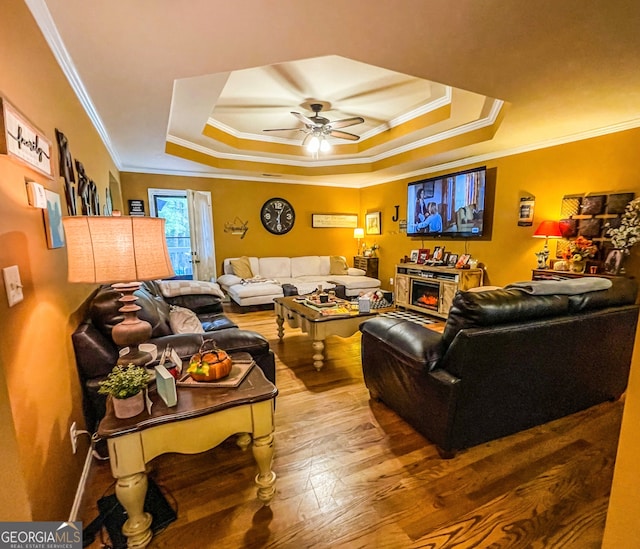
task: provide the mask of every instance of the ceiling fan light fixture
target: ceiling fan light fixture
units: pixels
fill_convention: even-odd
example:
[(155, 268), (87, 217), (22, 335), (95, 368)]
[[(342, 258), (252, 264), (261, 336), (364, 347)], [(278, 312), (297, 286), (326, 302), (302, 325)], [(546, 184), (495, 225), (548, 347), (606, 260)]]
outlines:
[(315, 135), (313, 135), (310, 139), (306, 147), (308, 152), (312, 153), (313, 154), (317, 153), (320, 149), (321, 145), (321, 142), (319, 138)]
[(331, 150), (331, 146), (327, 139), (323, 138), (320, 143), (320, 152), (325, 153), (329, 152)]

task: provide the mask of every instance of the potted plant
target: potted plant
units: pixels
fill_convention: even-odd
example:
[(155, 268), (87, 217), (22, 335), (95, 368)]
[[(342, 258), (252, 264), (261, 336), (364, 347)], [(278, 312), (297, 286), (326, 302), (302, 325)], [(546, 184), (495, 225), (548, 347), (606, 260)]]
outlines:
[(586, 265), (586, 260), (593, 257), (598, 250), (592, 241), (582, 236), (578, 236), (576, 239), (569, 242), (568, 250), (564, 252), (563, 257), (564, 259), (569, 261), (571, 266), (571, 271), (578, 273), (583, 273)]
[(116, 365), (108, 375), (106, 379), (100, 383), (99, 393), (104, 394), (111, 395), (115, 414), (119, 418), (127, 418), (136, 416), (143, 411), (144, 407), (143, 389), (147, 386), (150, 380), (150, 376), (145, 368), (131, 364), (127, 365)]

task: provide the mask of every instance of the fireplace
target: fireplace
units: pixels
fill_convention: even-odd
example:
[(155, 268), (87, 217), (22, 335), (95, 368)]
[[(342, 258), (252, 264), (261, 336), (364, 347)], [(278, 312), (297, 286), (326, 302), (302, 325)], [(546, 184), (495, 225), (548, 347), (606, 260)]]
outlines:
[(440, 296), (440, 282), (416, 279), (411, 279), (411, 303), (413, 306), (433, 311), (438, 311)]

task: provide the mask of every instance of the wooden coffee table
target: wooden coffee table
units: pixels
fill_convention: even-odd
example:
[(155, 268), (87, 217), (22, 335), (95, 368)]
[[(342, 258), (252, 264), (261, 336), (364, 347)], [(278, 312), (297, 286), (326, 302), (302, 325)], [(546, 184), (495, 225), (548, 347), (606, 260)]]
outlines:
[(203, 387), (193, 388), (177, 387), (178, 401), (176, 406), (168, 408), (153, 388), (148, 391), (153, 404), (150, 415), (146, 410), (132, 419), (119, 419), (115, 417), (110, 399), (107, 404), (107, 411), (98, 428), (98, 435), (107, 439), (112, 473), (116, 480), (116, 496), (127, 512), (128, 518), (122, 530), (128, 541), (128, 547), (146, 547), (151, 540), (151, 516), (143, 510), (147, 487), (146, 464), (154, 458), (165, 453), (199, 453), (215, 447), (233, 434), (240, 434), (237, 443), (245, 451), (253, 441), (252, 449), (259, 471), (255, 479), (258, 499), (267, 506), (274, 496), (276, 475), (271, 469), (274, 437), (274, 400), (278, 392), (275, 386), (267, 380), (260, 368), (255, 363), (248, 375), (237, 388), (225, 388)]
[(324, 341), (329, 336), (334, 335), (342, 337), (350, 337), (358, 331), (360, 325), (365, 319), (387, 310), (393, 310), (393, 308), (372, 310), (368, 313), (360, 313), (357, 309), (353, 309), (348, 316), (325, 316), (320, 312), (299, 301), (300, 297), (283, 297), (274, 299), (277, 325), (278, 325), (278, 336), (282, 342), (284, 335), (284, 323), (285, 319), (290, 327), (299, 328), (313, 339), (312, 347), (314, 352), (312, 357), (314, 366), (319, 372), (324, 364), (324, 356), (323, 352), (325, 347)]

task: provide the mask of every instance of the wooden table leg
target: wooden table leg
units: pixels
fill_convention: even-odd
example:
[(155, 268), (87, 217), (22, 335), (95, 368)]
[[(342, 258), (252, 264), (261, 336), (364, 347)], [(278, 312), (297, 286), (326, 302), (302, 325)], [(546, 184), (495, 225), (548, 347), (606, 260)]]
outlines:
[(123, 506), (129, 517), (124, 524), (122, 530), (123, 534), (127, 537), (128, 544), (128, 548), (133, 549), (144, 548), (150, 543), (152, 536), (151, 528), (152, 519), (151, 515), (143, 510), (148, 483), (147, 475), (144, 473), (136, 473), (136, 474), (125, 476), (117, 479), (115, 491), (117, 499)]
[(284, 317), (278, 314), (276, 317), (276, 322), (278, 327), (277, 329), (277, 333), (280, 340), (282, 340), (284, 335), (284, 330), (283, 326), (284, 322)]
[(323, 340), (314, 340), (312, 346), (314, 350), (313, 361), (314, 359), (314, 366), (318, 372), (321, 370), (323, 366), (324, 357), (323, 352), (325, 346)]
[(240, 433), (237, 438), (236, 443), (242, 450), (242, 451), (246, 451), (251, 443), (252, 438), (250, 434), (248, 433)]
[(253, 447), (253, 453), (259, 472), (254, 479), (258, 487), (257, 494), (258, 499), (266, 506), (270, 504), (275, 494), (275, 487), (276, 475), (271, 468), (272, 464), (274, 435), (271, 433), (261, 437), (254, 438)]

